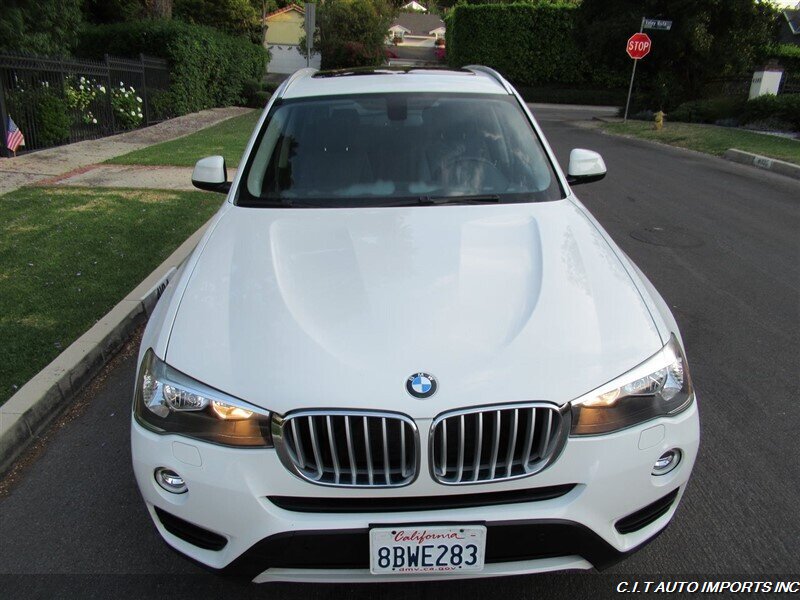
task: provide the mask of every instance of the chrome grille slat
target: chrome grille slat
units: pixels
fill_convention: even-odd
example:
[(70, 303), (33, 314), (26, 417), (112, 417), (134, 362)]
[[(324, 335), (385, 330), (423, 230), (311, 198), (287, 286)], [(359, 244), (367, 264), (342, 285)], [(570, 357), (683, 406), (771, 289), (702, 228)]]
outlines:
[(401, 425), (400, 429), (401, 445), (401, 476), (404, 477), (406, 476), (406, 432), (405, 428)]
[(314, 424), (314, 417), (310, 416), (307, 419), (309, 431), (312, 442), (312, 448), (315, 461), (317, 475), (314, 479), (320, 479), (323, 473), (322, 468), (321, 454)]
[(477, 414), (477, 432), (476, 453), (473, 465), (473, 476), (472, 480), (474, 483), (478, 479), (480, 472), (480, 468), (479, 468), (482, 450), (483, 436), (483, 412)]
[(357, 470), (354, 455), (352, 438), (350, 420), (350, 416), (345, 416), (346, 440), (348, 452), (348, 458), (350, 465), (352, 482), (357, 480)]
[(295, 441), (295, 446), (297, 454), (297, 457), (301, 466), (304, 467), (306, 463), (305, 460), (302, 442), (298, 434), (297, 429), (297, 422), (298, 421), (294, 420), (291, 422), (292, 434)]
[(492, 456), (490, 464), (490, 473), (489, 478), (490, 480), (495, 479), (500, 439), (500, 418), (501, 414), (500, 411), (495, 411), (495, 417), (494, 430), (492, 452)]
[(529, 411), (528, 425), (527, 426), (525, 440), (525, 453), (523, 457), (523, 464), (527, 464), (529, 462), (534, 442), (536, 419), (536, 411)]
[(462, 477), (464, 464), (464, 451), (465, 429), (464, 415), (461, 415), (459, 422), (458, 455), (458, 465), (456, 477), (459, 481)]
[(334, 440), (335, 439), (330, 415), (325, 417), (328, 438), (334, 470), (335, 483), (338, 484), (340, 480), (341, 473), (336, 449)]
[(381, 422), (382, 428), (382, 443), (384, 463), (384, 472), (385, 480), (387, 483), (391, 480), (390, 474), (389, 461), (386, 418), (382, 418)]
[(505, 477), (507, 478), (511, 476), (513, 466), (514, 454), (516, 448), (519, 410), (514, 409), (513, 414), (512, 432), (509, 436), (509, 448), (506, 457), (506, 473)]
[(367, 417), (362, 417), (363, 425), (363, 430), (365, 442), (366, 463), (367, 467), (369, 485), (374, 486), (374, 471), (372, 459), (371, 443), (368, 424)]
[(429, 440), (432, 477), (441, 484), (454, 485), (491, 482), (523, 477), (537, 473), (553, 462), (561, 452), (569, 431), (570, 411), (548, 403), (538, 402), (484, 407), (454, 411), (440, 415), (433, 421)]
[(404, 415), (374, 411), (315, 410), (298, 412), (285, 417), (275, 417), (273, 424), (273, 438), (280, 459), (291, 472), (313, 483), (324, 485), (346, 487), (396, 487), (410, 484), (417, 477), (419, 462), (419, 436), (414, 422)]

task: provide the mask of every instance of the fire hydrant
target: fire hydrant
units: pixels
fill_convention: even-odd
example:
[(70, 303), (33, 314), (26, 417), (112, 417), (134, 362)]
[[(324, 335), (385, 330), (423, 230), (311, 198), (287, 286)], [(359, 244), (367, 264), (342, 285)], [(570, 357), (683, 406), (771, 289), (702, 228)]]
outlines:
[(655, 130), (661, 130), (663, 127), (665, 114), (662, 110), (655, 113), (655, 117), (654, 126)]

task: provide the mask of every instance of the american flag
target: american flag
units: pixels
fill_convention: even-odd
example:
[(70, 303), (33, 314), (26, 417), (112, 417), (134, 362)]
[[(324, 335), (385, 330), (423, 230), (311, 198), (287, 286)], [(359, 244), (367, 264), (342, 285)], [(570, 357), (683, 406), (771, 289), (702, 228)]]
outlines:
[(25, 140), (23, 135), (11, 117), (7, 117), (6, 140), (6, 146), (10, 151), (15, 153), (19, 146), (25, 145)]

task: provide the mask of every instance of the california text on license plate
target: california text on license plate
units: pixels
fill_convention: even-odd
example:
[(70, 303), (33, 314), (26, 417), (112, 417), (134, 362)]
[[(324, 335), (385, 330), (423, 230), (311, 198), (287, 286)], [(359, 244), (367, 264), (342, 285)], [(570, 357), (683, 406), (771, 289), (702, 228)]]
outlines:
[(432, 573), (443, 574), (482, 570), (484, 566), (486, 527), (481, 525), (469, 525), (467, 526), (403, 526), (372, 528), (370, 532), (370, 566), (372, 574), (409, 574)]

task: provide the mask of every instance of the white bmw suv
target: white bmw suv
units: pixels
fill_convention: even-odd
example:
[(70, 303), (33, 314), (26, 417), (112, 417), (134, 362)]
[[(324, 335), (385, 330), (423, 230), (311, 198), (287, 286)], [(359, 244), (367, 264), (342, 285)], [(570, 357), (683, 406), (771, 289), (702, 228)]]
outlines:
[(331, 72), (298, 71), (276, 91), (254, 132), (232, 184), (221, 156), (199, 160), (192, 179), (197, 187), (228, 193), (227, 199), (157, 305), (142, 340), (131, 425), (133, 468), (153, 523), (169, 545), (210, 568), (243, 574), (255, 580), (365, 581), (481, 577), (609, 566), (655, 537), (671, 520), (690, 476), (700, 442), (697, 404), (677, 324), (659, 294), (574, 195), (571, 186), (601, 178), (606, 170), (599, 154), (573, 149), (565, 177), (532, 115), (516, 91), (497, 72), (478, 66), (458, 70), (384, 69)]

